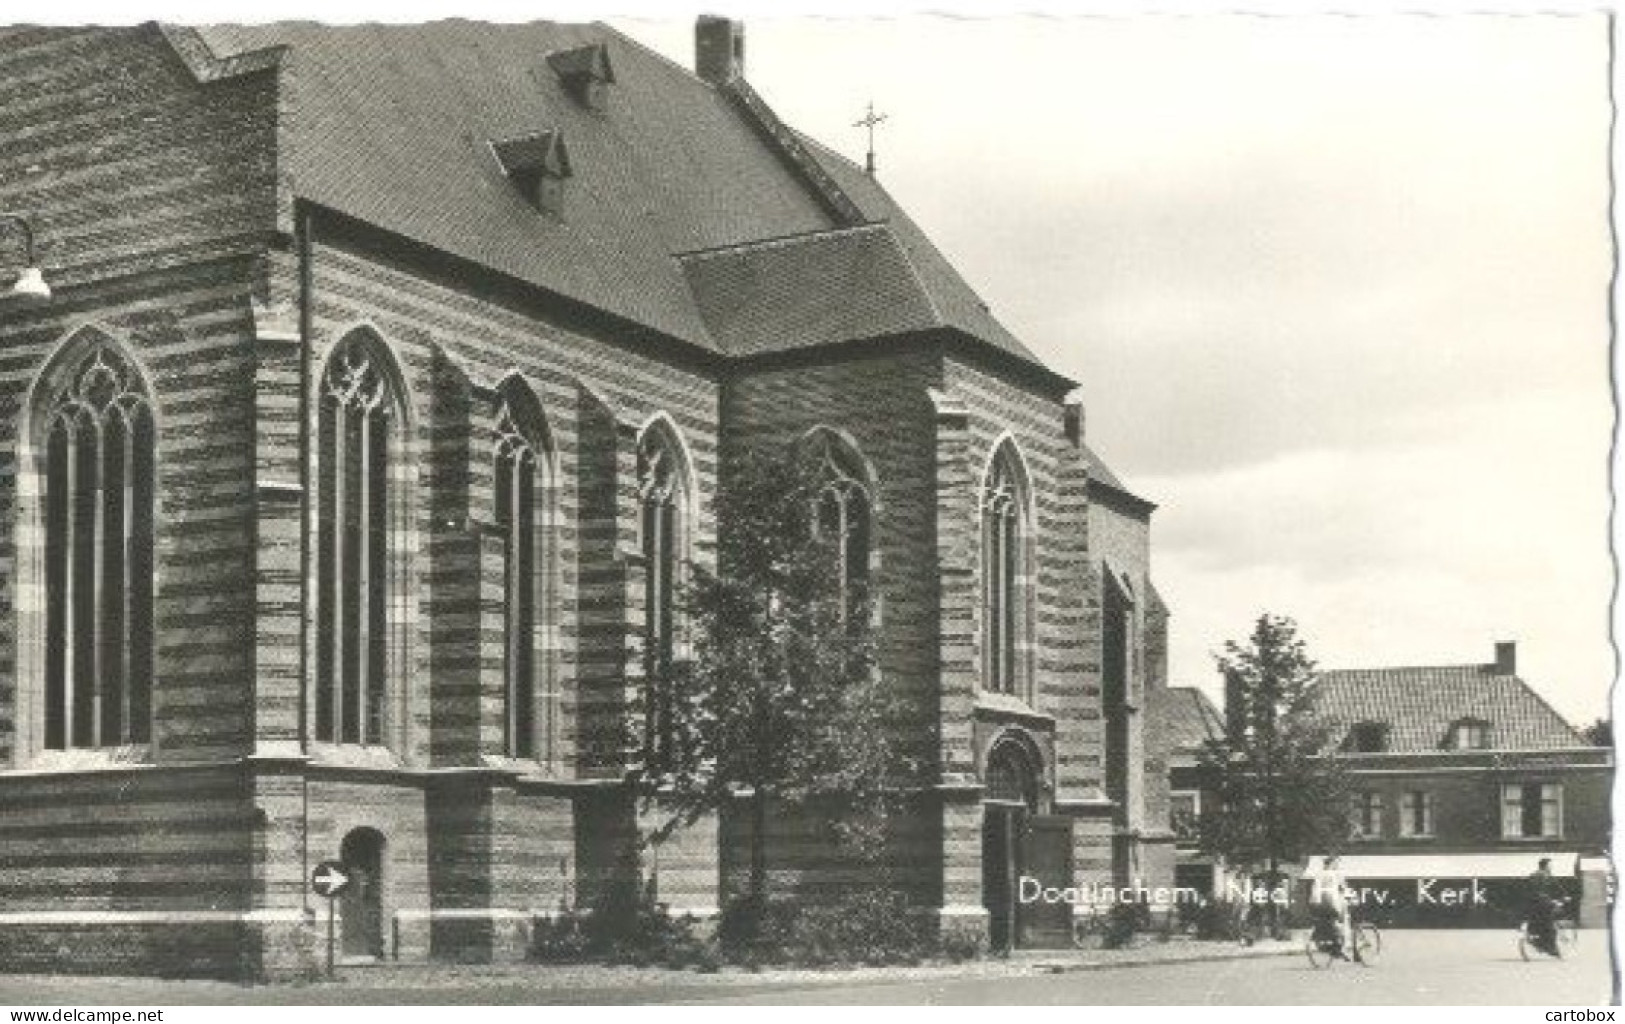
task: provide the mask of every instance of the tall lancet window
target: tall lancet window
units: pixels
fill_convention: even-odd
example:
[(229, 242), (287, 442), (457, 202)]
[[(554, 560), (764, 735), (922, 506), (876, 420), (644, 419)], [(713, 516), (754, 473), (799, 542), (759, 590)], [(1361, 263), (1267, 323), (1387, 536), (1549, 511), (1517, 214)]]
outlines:
[(150, 400), (135, 368), (111, 345), (98, 344), (80, 359), (44, 410), (44, 511), (46, 570), (45, 746), (50, 749), (106, 747), (149, 742), (151, 729), (155, 432)]
[(645, 564), (644, 669), (650, 684), (647, 694), (646, 745), (650, 758), (658, 760), (670, 744), (669, 703), (673, 696), (658, 681), (668, 680), (675, 650), (677, 585), (681, 566), (687, 482), (680, 446), (669, 424), (659, 419), (644, 430), (638, 448), (638, 481), (641, 546)]
[(1007, 441), (996, 450), (981, 494), (984, 688), (996, 692), (1017, 693), (1026, 618), (1023, 606), (1025, 590), (1024, 562), (1027, 527), (1026, 493), (1015, 447)]
[(373, 347), (361, 336), (343, 342), (331, 357), (319, 387), (318, 608), (315, 738), (325, 742), (375, 745), (383, 743), (387, 691), (390, 570), (391, 451), (393, 433), (400, 428), (396, 396)]
[(831, 542), (836, 551), (844, 620), (868, 592), (872, 522), (871, 500), (859, 457), (836, 436), (823, 429), (813, 436), (813, 455), (818, 461), (819, 486), (814, 526), (819, 538)]
[(508, 382), (501, 388), (494, 440), (495, 517), (504, 538), (505, 635), (504, 708), (505, 753), (516, 758), (532, 758), (538, 755), (537, 690), (540, 669), (537, 656), (538, 629), (546, 625), (552, 554), (545, 527), (546, 497), (550, 486), (545, 429), (522, 384)]

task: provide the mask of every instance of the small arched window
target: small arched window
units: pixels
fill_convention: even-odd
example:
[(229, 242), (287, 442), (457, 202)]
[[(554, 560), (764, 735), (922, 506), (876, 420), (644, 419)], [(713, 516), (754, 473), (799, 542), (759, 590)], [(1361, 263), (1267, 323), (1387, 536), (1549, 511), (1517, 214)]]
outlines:
[(1040, 795), (1038, 775), (1032, 758), (1016, 740), (1005, 738), (995, 743), (989, 753), (984, 776), (984, 798), (990, 801), (1022, 805), (1032, 812), (1038, 811)]
[(831, 543), (836, 552), (843, 621), (867, 594), (870, 566), (872, 525), (872, 502), (860, 458), (848, 445), (827, 430), (819, 430), (812, 438), (811, 457), (815, 459), (819, 484), (813, 523), (816, 536)]
[(532, 394), (523, 384), (512, 378), (501, 386), (494, 430), (494, 514), (504, 540), (505, 645), (504, 666), (504, 750), (509, 757), (530, 758), (537, 756), (537, 680), (544, 666), (537, 663), (537, 633), (548, 625), (553, 557), (551, 539), (547, 531), (547, 496), (551, 490), (549, 453), (546, 428)]
[(96, 748), (149, 742), (151, 727), (155, 433), (150, 399), (134, 366), (110, 342), (93, 343), (70, 366), (59, 389), (42, 405), (46, 607), (45, 694), (45, 748)]
[(641, 551), (645, 567), (644, 674), (651, 684), (647, 694), (646, 741), (651, 756), (659, 757), (670, 743), (669, 702), (672, 696), (659, 682), (669, 680), (675, 651), (677, 588), (680, 576), (688, 492), (686, 465), (678, 438), (667, 420), (658, 419), (644, 429), (638, 444), (638, 482)]
[(341, 342), (330, 357), (319, 385), (318, 628), (315, 735), (318, 740), (336, 743), (374, 745), (384, 744), (390, 655), (391, 533), (392, 510), (398, 502), (391, 465), (399, 446), (401, 402), (376, 341), (358, 333)]
[(1027, 533), (1027, 495), (1018, 455), (1008, 440), (996, 449), (981, 493), (984, 688), (995, 692), (1017, 693), (1023, 647), (1021, 637), (1028, 621), (1024, 606)]

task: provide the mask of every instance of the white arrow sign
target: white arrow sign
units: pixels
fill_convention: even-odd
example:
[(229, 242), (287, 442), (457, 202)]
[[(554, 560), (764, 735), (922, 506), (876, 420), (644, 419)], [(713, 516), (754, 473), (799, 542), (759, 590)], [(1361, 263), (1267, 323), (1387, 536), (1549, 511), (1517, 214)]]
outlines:
[(325, 861), (318, 865), (312, 875), (311, 885), (317, 895), (329, 898), (334, 897), (347, 888), (351, 880), (343, 865), (335, 861)]

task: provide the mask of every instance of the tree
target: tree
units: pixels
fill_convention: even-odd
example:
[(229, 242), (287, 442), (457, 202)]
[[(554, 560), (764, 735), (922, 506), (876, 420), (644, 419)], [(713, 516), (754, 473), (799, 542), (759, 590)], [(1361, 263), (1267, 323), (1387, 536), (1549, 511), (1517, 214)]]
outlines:
[(1204, 814), (1199, 824), (1199, 845), (1203, 851), (1247, 868), (1265, 867), (1272, 886), (1280, 883), (1280, 866), (1312, 854), (1338, 852), (1348, 837), (1348, 784), (1337, 757), (1331, 755), (1331, 729), (1315, 716), (1308, 697), (1315, 668), (1291, 618), (1261, 614), (1245, 646), (1228, 641), (1216, 661), (1226, 683), (1226, 735), (1205, 745), (1200, 763), (1217, 798), (1216, 813)]
[(1582, 738), (1588, 743), (1594, 746), (1609, 747), (1613, 746), (1611, 720), (1604, 718), (1599, 718), (1580, 730)]
[(666, 818), (653, 838), (657, 841), (736, 800), (748, 800), (751, 814), (749, 895), (760, 907), (767, 896), (767, 824), (771, 808), (787, 805), (838, 807), (837, 830), (857, 853), (873, 852), (872, 822), (911, 774), (913, 762), (891, 747), (888, 725), (898, 719), (877, 668), (868, 594), (863, 579), (843, 573), (841, 539), (815, 527), (823, 483), (816, 466), (790, 452), (752, 450), (726, 464), (716, 510), (721, 529), (716, 572), (693, 565), (679, 602), (693, 657), (675, 660), (653, 682), (660, 718), (652, 730), (658, 737), (640, 775), (647, 803)]

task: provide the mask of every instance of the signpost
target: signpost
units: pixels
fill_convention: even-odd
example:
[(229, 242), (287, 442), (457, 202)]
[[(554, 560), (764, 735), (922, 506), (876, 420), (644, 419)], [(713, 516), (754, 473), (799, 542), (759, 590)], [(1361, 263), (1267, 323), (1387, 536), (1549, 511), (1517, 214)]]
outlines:
[(312, 873), (311, 886), (315, 893), (328, 901), (327, 955), (327, 972), (330, 977), (335, 974), (335, 955), (334, 900), (351, 885), (351, 878), (343, 862), (328, 860), (320, 863)]

